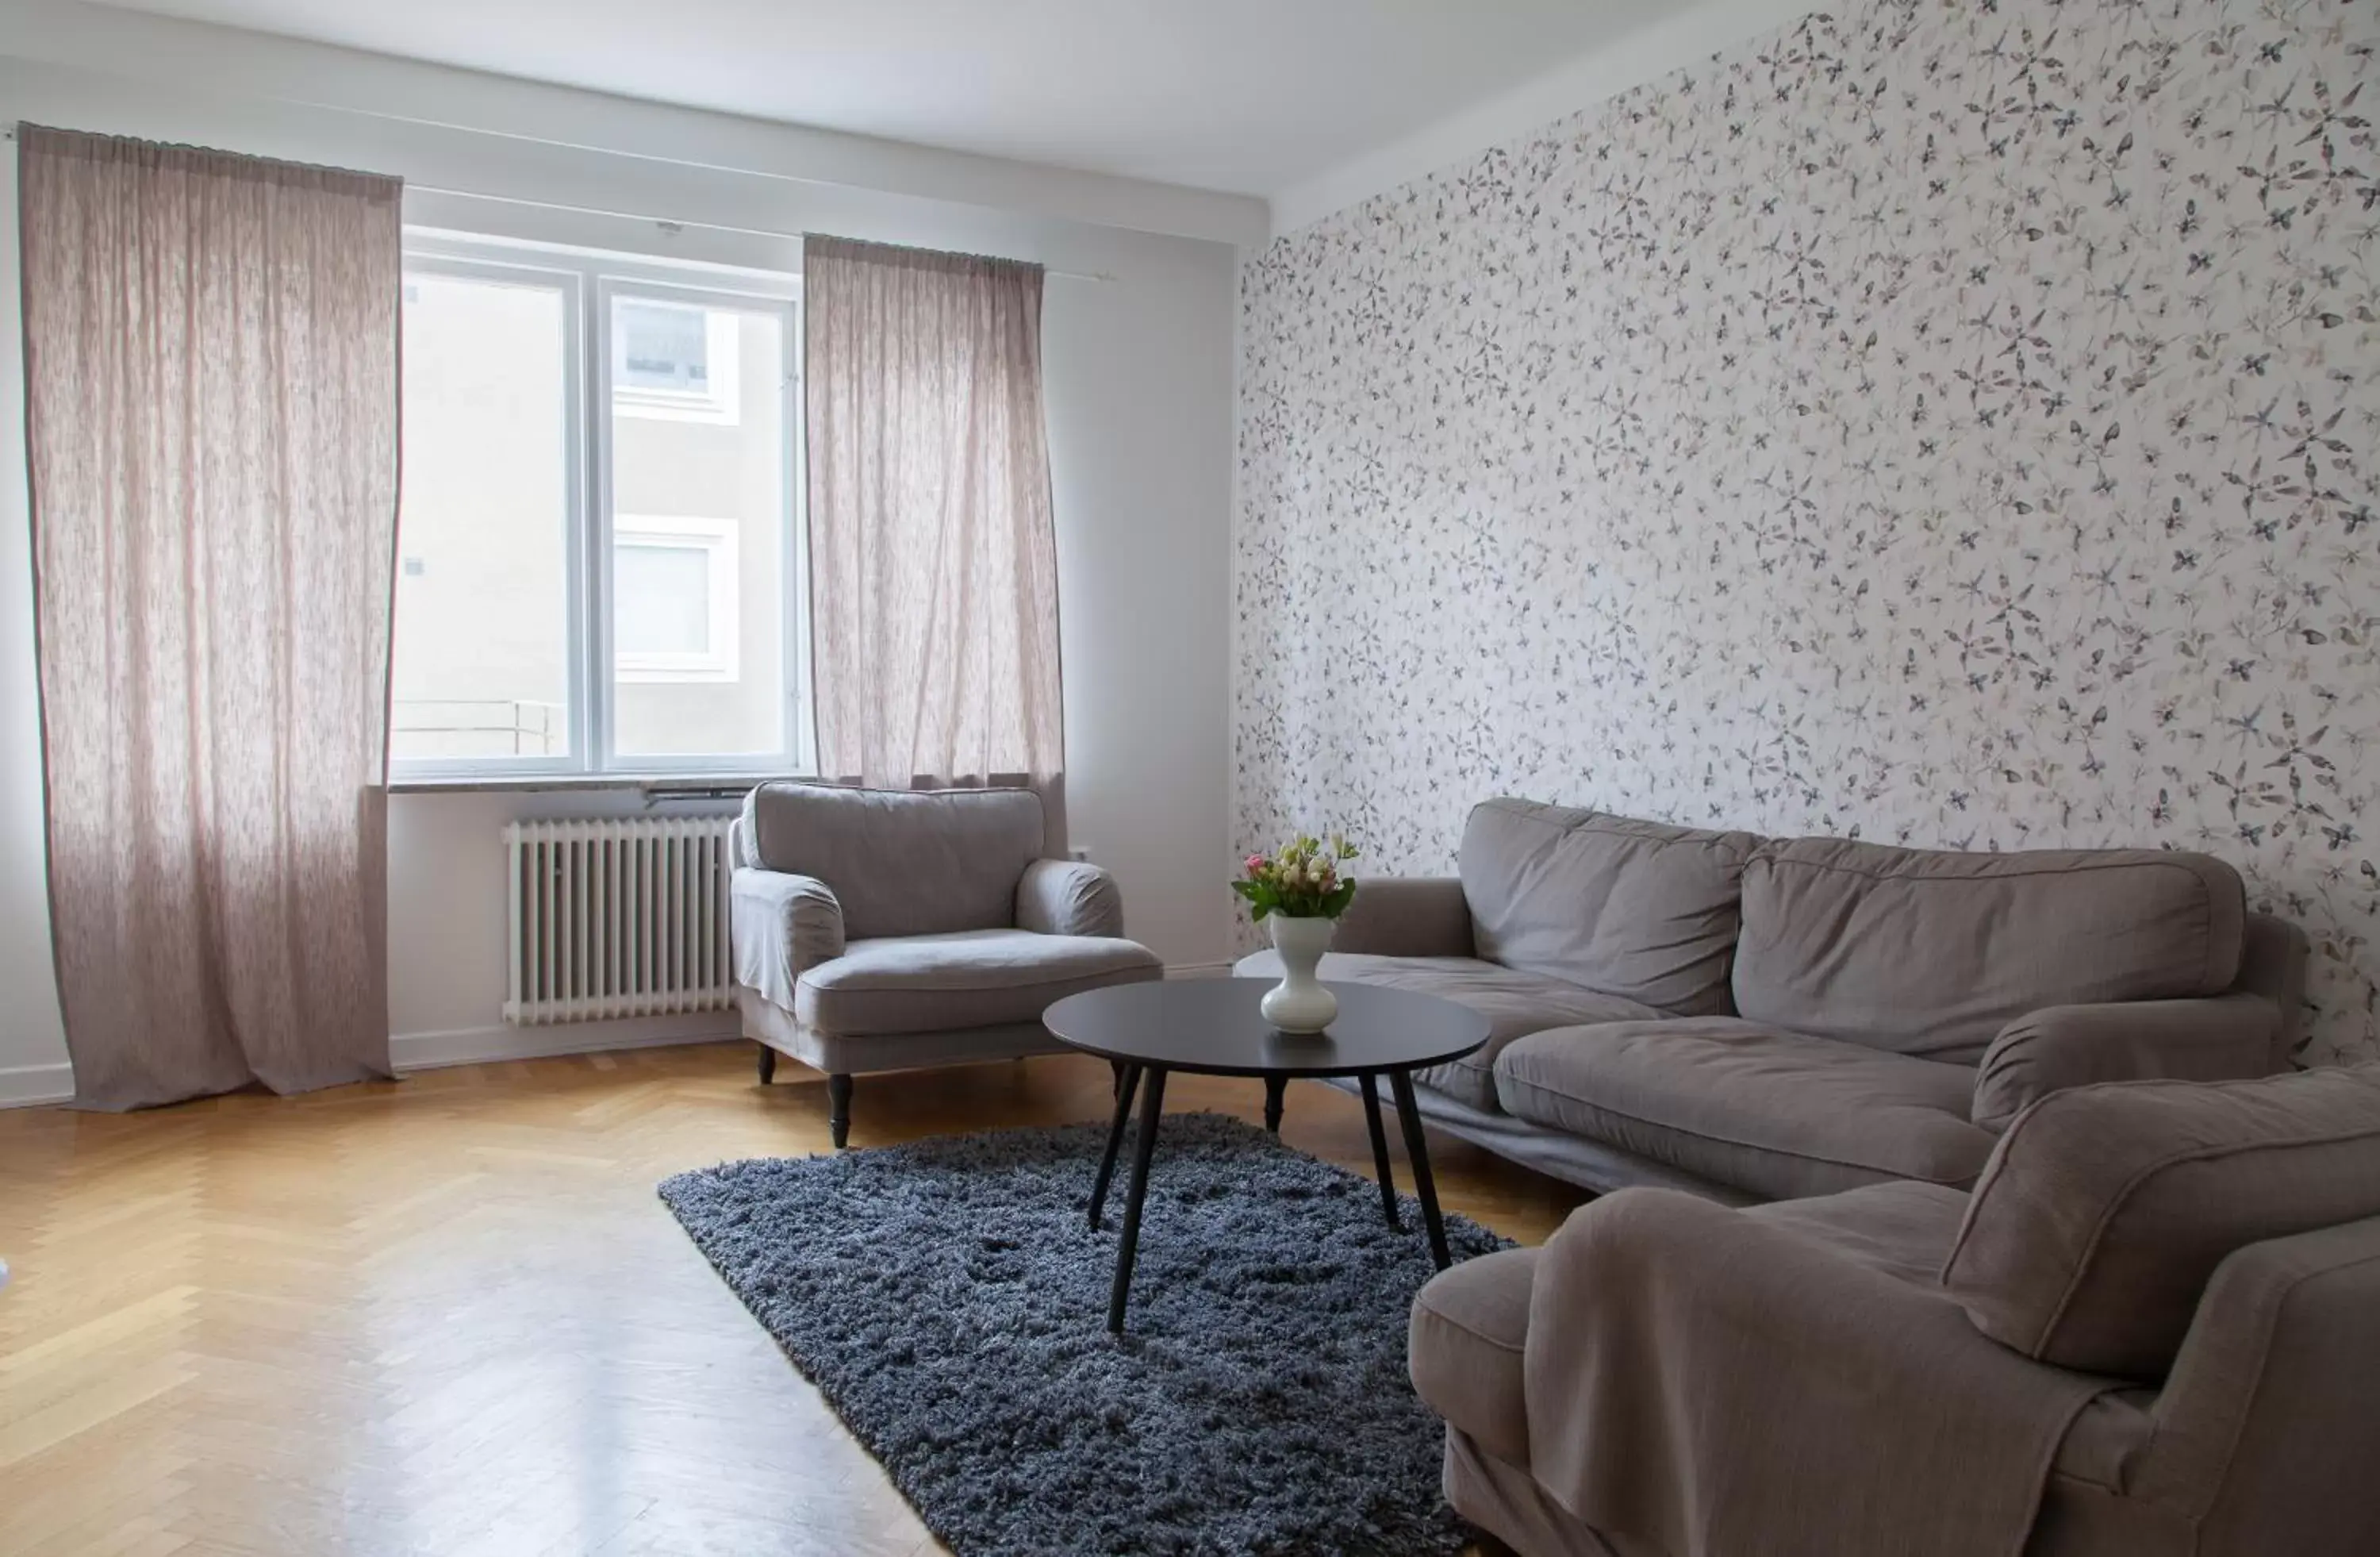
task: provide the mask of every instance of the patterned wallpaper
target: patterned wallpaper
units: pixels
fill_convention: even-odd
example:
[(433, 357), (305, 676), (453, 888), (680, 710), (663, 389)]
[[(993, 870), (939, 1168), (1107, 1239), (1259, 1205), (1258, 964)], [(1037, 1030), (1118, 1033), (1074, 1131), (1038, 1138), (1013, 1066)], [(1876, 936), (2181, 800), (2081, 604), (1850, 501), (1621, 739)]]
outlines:
[(2206, 849), (2241, 868), (2254, 901), (2304, 923), (2317, 945), (2308, 1063), (2374, 1057), (2380, 920), (2380, 522), (2379, 5), (2368, 0), (1871, 0), (1806, 20), (1279, 240), (1244, 269), (1235, 727), (1237, 844), (1251, 847), (1294, 825), (1345, 824), (1381, 870), (1446, 870), (1469, 804), (1500, 791), (1682, 821), (1958, 847), (2150, 845)]

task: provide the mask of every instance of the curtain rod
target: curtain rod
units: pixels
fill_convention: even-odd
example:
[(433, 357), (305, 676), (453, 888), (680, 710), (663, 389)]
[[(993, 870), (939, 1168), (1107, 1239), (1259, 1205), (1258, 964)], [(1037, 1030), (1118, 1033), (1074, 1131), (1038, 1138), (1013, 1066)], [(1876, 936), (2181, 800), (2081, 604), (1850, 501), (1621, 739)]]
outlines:
[[(408, 183), (405, 188), (423, 193), (651, 224), (669, 233), (691, 228), (756, 237), (800, 241), (803, 233), (685, 219), (674, 219), (595, 207)], [(1115, 283), (1117, 276), (1107, 272), (1077, 272), (1044, 266), (1044, 274), (1050, 277), (1100, 284)]]
[[(805, 234), (685, 219), (674, 219), (593, 207), (408, 183), (405, 189), (424, 193), (614, 219), (650, 223), (666, 232), (679, 232), (690, 228), (757, 237), (799, 241)], [(1118, 280), (1111, 273), (1073, 271), (1044, 266), (1045, 276), (1103, 285)], [(0, 128), (0, 140), (13, 141), (18, 139), (16, 123)]]

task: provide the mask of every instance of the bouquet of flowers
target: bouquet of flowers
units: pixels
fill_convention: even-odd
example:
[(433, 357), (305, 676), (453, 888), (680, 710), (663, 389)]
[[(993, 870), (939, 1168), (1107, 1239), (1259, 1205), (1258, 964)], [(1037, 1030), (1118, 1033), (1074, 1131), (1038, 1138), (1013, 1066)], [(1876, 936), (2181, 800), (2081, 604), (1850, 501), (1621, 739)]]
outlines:
[(1336, 833), (1327, 842), (1304, 834), (1269, 855), (1253, 854), (1245, 860), (1244, 873), (1231, 883), (1233, 891), (1252, 904), (1252, 918), (1259, 923), (1273, 914), (1294, 918), (1339, 918), (1355, 894), (1356, 882), (1342, 873), (1342, 865), (1358, 858), (1358, 849)]

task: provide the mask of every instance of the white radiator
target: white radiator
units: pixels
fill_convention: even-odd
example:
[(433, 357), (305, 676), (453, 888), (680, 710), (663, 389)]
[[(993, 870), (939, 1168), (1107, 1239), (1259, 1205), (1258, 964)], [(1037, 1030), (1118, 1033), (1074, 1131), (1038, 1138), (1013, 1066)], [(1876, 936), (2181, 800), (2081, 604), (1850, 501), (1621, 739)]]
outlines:
[(662, 819), (599, 819), (516, 822), (504, 828), (509, 864), (509, 969), (504, 1020), (523, 1026), (712, 1010), (732, 1005), (728, 904), (730, 814)]

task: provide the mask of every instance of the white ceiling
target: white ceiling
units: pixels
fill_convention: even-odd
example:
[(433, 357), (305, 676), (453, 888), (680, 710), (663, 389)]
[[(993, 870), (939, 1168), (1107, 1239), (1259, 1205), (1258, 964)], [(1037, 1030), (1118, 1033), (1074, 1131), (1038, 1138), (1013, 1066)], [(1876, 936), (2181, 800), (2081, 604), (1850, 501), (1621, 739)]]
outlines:
[(1676, 0), (107, 0), (118, 6), (625, 95), (1065, 167), (1269, 197), (1620, 40), (1681, 4)]

